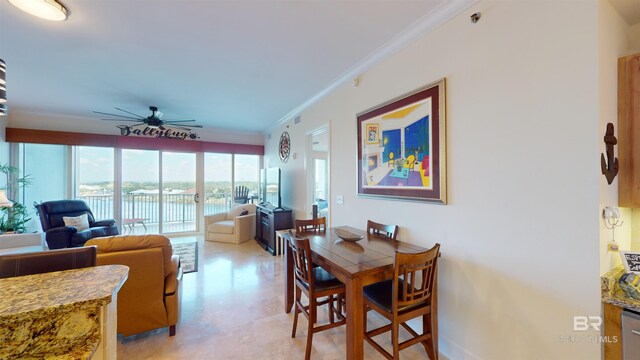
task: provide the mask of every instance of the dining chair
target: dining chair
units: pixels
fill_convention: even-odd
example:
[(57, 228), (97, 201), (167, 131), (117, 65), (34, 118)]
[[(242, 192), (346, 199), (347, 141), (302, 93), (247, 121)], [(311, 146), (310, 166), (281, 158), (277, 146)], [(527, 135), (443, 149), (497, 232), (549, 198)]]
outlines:
[(302, 220), (296, 219), (295, 224), (296, 233), (304, 232), (317, 231), (326, 232), (326, 217), (319, 218), (306, 220)]
[[(296, 237), (289, 231), (290, 245), (293, 259), (295, 279), (295, 308), (292, 335), (295, 339), (298, 316), (302, 312), (308, 320), (308, 327), (305, 360), (310, 359), (313, 334), (322, 331), (345, 324), (346, 320), (340, 311), (334, 306), (334, 302), (339, 304), (345, 293), (345, 287), (342, 283), (321, 267), (313, 267), (311, 259), (311, 252), (309, 239)], [(318, 307), (325, 304), (329, 305), (329, 323), (316, 326)], [(308, 299), (308, 305), (304, 306), (300, 298), (303, 292)]]
[[(394, 274), (392, 279), (367, 286), (363, 289), (365, 306), (363, 307), (365, 325), (367, 319), (367, 306), (392, 322), (390, 324), (368, 331), (365, 326), (364, 337), (367, 342), (388, 359), (399, 359), (399, 351), (421, 342), (431, 360), (437, 359), (434, 349), (434, 341), (431, 330), (432, 296), (439, 253), (440, 244), (436, 244), (432, 249), (418, 253), (408, 253), (396, 252), (394, 259)], [(374, 337), (391, 330), (393, 349), (393, 356), (372, 339)], [(409, 326), (406, 321), (420, 316), (423, 320), (423, 334), (419, 334)], [(400, 326), (407, 330), (413, 337), (399, 344), (398, 336)]]
[(392, 240), (396, 240), (397, 235), (399, 228), (397, 225), (386, 225), (378, 223), (368, 220), (367, 223), (367, 233), (371, 233), (384, 236)]

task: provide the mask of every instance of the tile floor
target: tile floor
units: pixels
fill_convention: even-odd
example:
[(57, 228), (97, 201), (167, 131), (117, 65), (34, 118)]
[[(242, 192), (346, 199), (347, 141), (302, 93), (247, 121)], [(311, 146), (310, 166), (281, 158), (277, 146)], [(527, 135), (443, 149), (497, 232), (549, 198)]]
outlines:
[[(199, 235), (199, 257), (198, 272), (184, 275), (181, 316), (175, 337), (169, 337), (167, 328), (118, 339), (118, 359), (127, 359), (303, 359), (306, 343), (306, 318), (300, 314), (296, 339), (291, 338), (293, 315), (284, 313), (283, 296), (283, 257), (272, 257), (253, 241), (238, 245), (207, 242)], [(315, 360), (345, 359), (345, 327), (338, 327), (314, 335), (311, 358)], [(401, 352), (401, 359), (428, 359), (427, 354), (422, 346), (415, 345)], [(365, 359), (385, 359), (365, 342)], [(385, 320), (381, 316), (369, 312), (369, 328), (383, 324)], [(390, 350), (390, 335), (384, 334), (376, 338), (386, 348)], [(191, 237), (171, 239), (176, 242), (193, 241)], [(326, 311), (323, 307), (320, 312), (326, 317)], [(319, 321), (325, 321), (321, 314)]]

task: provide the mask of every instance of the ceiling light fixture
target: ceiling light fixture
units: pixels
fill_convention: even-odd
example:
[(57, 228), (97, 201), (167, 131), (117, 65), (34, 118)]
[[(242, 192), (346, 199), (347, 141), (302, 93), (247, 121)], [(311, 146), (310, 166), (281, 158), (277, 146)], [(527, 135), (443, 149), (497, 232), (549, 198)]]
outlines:
[(68, 15), (68, 11), (62, 4), (55, 0), (7, 0), (13, 5), (30, 14), (43, 19), (54, 21), (63, 21), (67, 19)]

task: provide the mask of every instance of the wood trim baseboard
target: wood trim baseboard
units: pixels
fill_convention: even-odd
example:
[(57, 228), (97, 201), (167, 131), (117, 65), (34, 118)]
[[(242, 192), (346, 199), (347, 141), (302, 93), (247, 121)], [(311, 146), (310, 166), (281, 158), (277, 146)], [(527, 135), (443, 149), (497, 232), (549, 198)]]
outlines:
[(163, 150), (183, 152), (212, 152), (255, 155), (264, 155), (264, 145), (258, 145), (226, 143), (184, 140), (149, 138), (136, 136), (129, 136), (107, 135), (83, 133), (30, 129), (12, 128), (6, 128), (5, 142), (18, 143), (55, 144), (66, 145), (75, 145), (147, 150)]

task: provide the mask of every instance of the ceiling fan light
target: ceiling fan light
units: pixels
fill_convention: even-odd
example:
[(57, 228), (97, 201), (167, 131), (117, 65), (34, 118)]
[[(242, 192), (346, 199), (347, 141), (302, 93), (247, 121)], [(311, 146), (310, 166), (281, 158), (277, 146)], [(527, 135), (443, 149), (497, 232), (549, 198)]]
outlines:
[(68, 15), (68, 11), (62, 4), (55, 0), (8, 0), (11, 4), (24, 11), (30, 14), (43, 19), (54, 21), (63, 21), (67, 19)]

